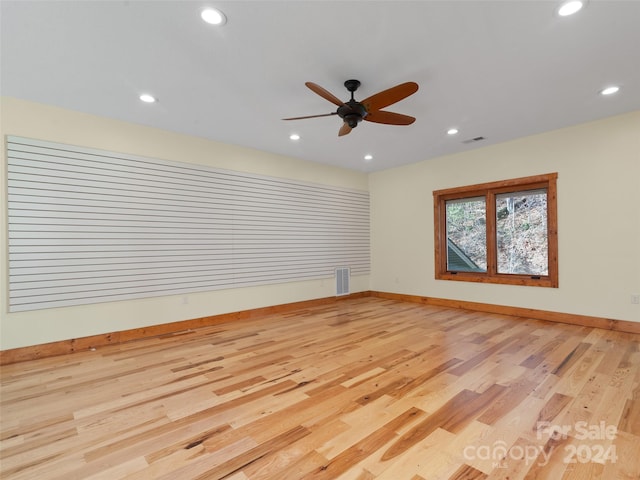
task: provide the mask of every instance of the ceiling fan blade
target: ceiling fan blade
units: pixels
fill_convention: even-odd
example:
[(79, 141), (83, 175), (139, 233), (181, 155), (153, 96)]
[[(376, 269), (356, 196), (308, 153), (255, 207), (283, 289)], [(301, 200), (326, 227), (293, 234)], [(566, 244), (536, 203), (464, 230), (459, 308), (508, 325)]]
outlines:
[(296, 120), (314, 118), (330, 116), (336, 115), (337, 113), (338, 112), (333, 112), (328, 114), (324, 114), (305, 116), (297, 117), (285, 118), (281, 120)]
[(352, 129), (345, 121), (339, 131), (338, 136), (343, 136), (350, 133)]
[(364, 120), (377, 123), (395, 125), (409, 125), (415, 122), (415, 118), (410, 116), (392, 112), (377, 110), (379, 111), (374, 111), (367, 114)]
[(305, 85), (310, 89), (320, 96), (324, 98), (337, 106), (341, 106), (345, 103), (338, 98), (322, 87), (314, 83), (310, 82), (306, 82)]
[(369, 113), (376, 111), (399, 101), (415, 93), (418, 89), (418, 84), (414, 82), (406, 82), (373, 95), (360, 102), (363, 104)]

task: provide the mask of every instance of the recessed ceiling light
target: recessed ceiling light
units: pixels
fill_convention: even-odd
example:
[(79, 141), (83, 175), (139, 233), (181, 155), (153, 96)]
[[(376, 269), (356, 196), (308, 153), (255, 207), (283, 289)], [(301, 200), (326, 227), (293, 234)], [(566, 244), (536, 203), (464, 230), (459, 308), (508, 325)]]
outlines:
[(158, 100), (155, 97), (149, 94), (141, 94), (139, 97), (140, 100), (146, 103), (154, 103)]
[(212, 8), (205, 8), (201, 14), (201, 18), (207, 23), (214, 25), (224, 25), (226, 22), (226, 16), (219, 10)]
[(619, 91), (620, 87), (616, 86), (610, 86), (600, 91), (601, 95), (611, 95), (616, 93)]
[(300, 135), (296, 134), (292, 134), (288, 137), (292, 140), (295, 141), (300, 139)]
[(364, 160), (367, 161), (371, 161), (373, 158), (374, 157), (370, 154), (368, 154), (364, 156)]
[(567, 16), (572, 15), (576, 13), (581, 10), (584, 5), (583, 1), (579, 0), (572, 0), (562, 4), (558, 10), (558, 15), (563, 16)]
[(447, 131), (448, 136), (449, 135), (454, 135), (458, 133), (459, 131), (459, 130), (455, 128), (452, 128)]

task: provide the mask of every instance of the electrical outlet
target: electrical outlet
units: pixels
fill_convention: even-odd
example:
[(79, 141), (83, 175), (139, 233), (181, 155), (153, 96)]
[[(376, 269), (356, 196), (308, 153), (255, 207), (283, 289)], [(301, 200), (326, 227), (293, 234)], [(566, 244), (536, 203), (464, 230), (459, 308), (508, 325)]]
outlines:
[(187, 297), (186, 295), (182, 297), (182, 304), (185, 305), (189, 303), (188, 295)]
[(631, 303), (634, 304), (640, 304), (640, 294), (632, 294), (631, 297)]

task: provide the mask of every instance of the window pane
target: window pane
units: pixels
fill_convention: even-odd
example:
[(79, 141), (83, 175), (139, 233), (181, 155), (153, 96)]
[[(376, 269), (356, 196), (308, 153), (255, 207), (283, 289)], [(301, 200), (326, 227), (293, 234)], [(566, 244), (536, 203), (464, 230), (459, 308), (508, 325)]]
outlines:
[(497, 261), (498, 265), (497, 269), (498, 273), (521, 274), (540, 276), (548, 275), (547, 203), (546, 190), (533, 190), (524, 192), (515, 192), (496, 196)]
[(447, 249), (447, 271), (455, 271), (486, 272), (487, 264), (486, 241), (486, 206), (484, 197), (475, 197), (450, 201), (446, 201)]

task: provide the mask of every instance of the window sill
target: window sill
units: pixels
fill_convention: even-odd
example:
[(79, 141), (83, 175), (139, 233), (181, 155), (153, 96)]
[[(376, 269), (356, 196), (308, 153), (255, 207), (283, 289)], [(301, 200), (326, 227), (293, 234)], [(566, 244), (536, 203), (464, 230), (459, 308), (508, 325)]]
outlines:
[(436, 274), (436, 279), (441, 280), (458, 281), (484, 283), (529, 286), (552, 288), (558, 288), (558, 283), (553, 281), (551, 277), (547, 276), (541, 276), (537, 278), (530, 275), (515, 275), (511, 274), (505, 275), (498, 274), (492, 275), (463, 272), (447, 272), (440, 274)]

